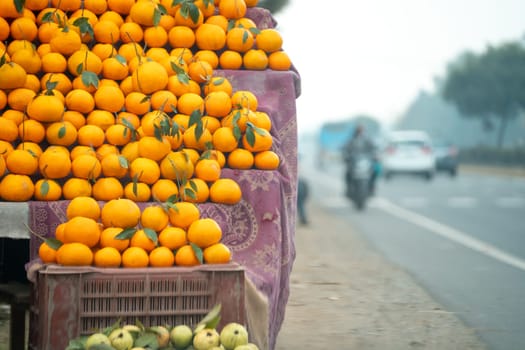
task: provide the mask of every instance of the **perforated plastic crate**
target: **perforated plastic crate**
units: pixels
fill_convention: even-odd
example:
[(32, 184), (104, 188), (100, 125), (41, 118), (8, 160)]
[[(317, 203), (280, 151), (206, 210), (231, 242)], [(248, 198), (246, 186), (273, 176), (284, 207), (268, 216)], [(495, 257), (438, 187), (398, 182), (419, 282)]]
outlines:
[(92, 333), (97, 330), (110, 326), (120, 319), (122, 323), (134, 324), (139, 319), (145, 326), (186, 324), (194, 327), (216, 303), (222, 303), (221, 320), (219, 327), (228, 322), (245, 323), (244, 268), (234, 263), (222, 265), (203, 265), (192, 268), (103, 269), (95, 268), (68, 268), (52, 265), (38, 273), (35, 288), (35, 300), (32, 309), (31, 322), (30, 349), (47, 350), (64, 349), (71, 338)]

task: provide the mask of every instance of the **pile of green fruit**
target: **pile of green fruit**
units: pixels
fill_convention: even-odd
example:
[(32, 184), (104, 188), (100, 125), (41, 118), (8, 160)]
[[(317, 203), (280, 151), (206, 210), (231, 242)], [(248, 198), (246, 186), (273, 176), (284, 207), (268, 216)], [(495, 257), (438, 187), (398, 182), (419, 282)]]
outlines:
[(234, 322), (227, 323), (220, 331), (216, 328), (220, 320), (220, 304), (217, 304), (193, 329), (187, 325), (177, 325), (173, 327), (161, 325), (146, 327), (139, 321), (134, 324), (127, 324), (123, 325), (118, 321), (110, 327), (95, 333), (70, 340), (66, 350), (258, 350), (257, 344), (249, 343), (249, 333), (244, 325)]

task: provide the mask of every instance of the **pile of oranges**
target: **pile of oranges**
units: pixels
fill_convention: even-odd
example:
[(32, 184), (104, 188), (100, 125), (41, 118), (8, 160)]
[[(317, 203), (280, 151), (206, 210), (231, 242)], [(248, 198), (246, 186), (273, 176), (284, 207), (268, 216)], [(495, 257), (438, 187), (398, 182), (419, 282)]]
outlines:
[[(276, 29), (259, 29), (246, 15), (248, 8), (257, 5), (257, 0), (1, 0), (0, 9), (0, 201), (39, 201), (72, 200), (81, 197), (109, 203), (116, 200), (135, 202), (154, 201), (170, 217), (167, 206), (210, 201), (215, 203), (234, 204), (242, 199), (241, 189), (234, 180), (220, 177), (222, 168), (275, 170), (280, 166), (279, 156), (273, 149), (271, 116), (258, 109), (258, 98), (249, 90), (235, 90), (228, 79), (215, 74), (216, 69), (265, 70), (289, 70), (292, 62), (282, 48), (282, 38)], [(86, 245), (90, 251), (107, 251), (100, 241), (92, 246)], [(188, 241), (186, 245), (198, 253), (199, 245)], [(131, 266), (120, 249), (122, 266)], [(134, 237), (143, 230), (130, 226), (119, 230), (133, 229)], [(95, 252), (91, 263), (102, 266)], [(68, 239), (60, 244), (86, 244)], [(157, 260), (150, 256), (148, 264), (155, 266)], [(57, 262), (63, 261), (57, 250)]]
[(66, 213), (68, 220), (56, 227), (55, 238), (44, 241), (39, 248), (39, 256), (44, 263), (56, 263), (66, 266), (83, 266), (139, 268), (148, 267), (194, 266), (204, 263), (210, 264), (227, 263), (231, 260), (231, 252), (225, 244), (221, 243), (222, 231), (218, 223), (211, 218), (201, 218), (199, 208), (192, 202), (178, 202), (167, 208), (157, 204), (150, 205), (141, 210), (137, 203), (129, 199), (115, 199), (104, 203), (101, 207), (97, 201), (91, 197), (77, 197), (69, 202)]

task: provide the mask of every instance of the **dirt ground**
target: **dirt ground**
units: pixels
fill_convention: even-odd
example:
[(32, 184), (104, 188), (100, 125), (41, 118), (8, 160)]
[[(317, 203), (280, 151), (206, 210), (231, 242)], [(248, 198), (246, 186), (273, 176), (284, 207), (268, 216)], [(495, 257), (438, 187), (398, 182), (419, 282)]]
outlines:
[(298, 226), (295, 239), (297, 256), (291, 277), (291, 293), (287, 307), (284, 323), (277, 339), (276, 350), (295, 349), (314, 349), (328, 346), (335, 349), (385, 350), (428, 349), (442, 350), (447, 349), (486, 349), (472, 329), (468, 328), (452, 313), (442, 307), (404, 271), (390, 264), (370, 246), (364, 238), (351, 231), (347, 223), (332, 216), (314, 203), (308, 203), (311, 222), (308, 226)]

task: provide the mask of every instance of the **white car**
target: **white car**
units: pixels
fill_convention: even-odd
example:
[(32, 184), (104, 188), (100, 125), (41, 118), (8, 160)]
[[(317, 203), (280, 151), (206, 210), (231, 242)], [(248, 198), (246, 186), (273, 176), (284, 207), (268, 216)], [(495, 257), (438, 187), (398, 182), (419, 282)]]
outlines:
[(426, 132), (417, 130), (400, 130), (393, 131), (388, 135), (386, 146), (382, 155), (382, 169), (384, 176), (388, 179), (396, 174), (410, 174), (423, 176), (429, 180), (434, 176), (436, 169), (436, 159), (432, 148), (431, 139)]

